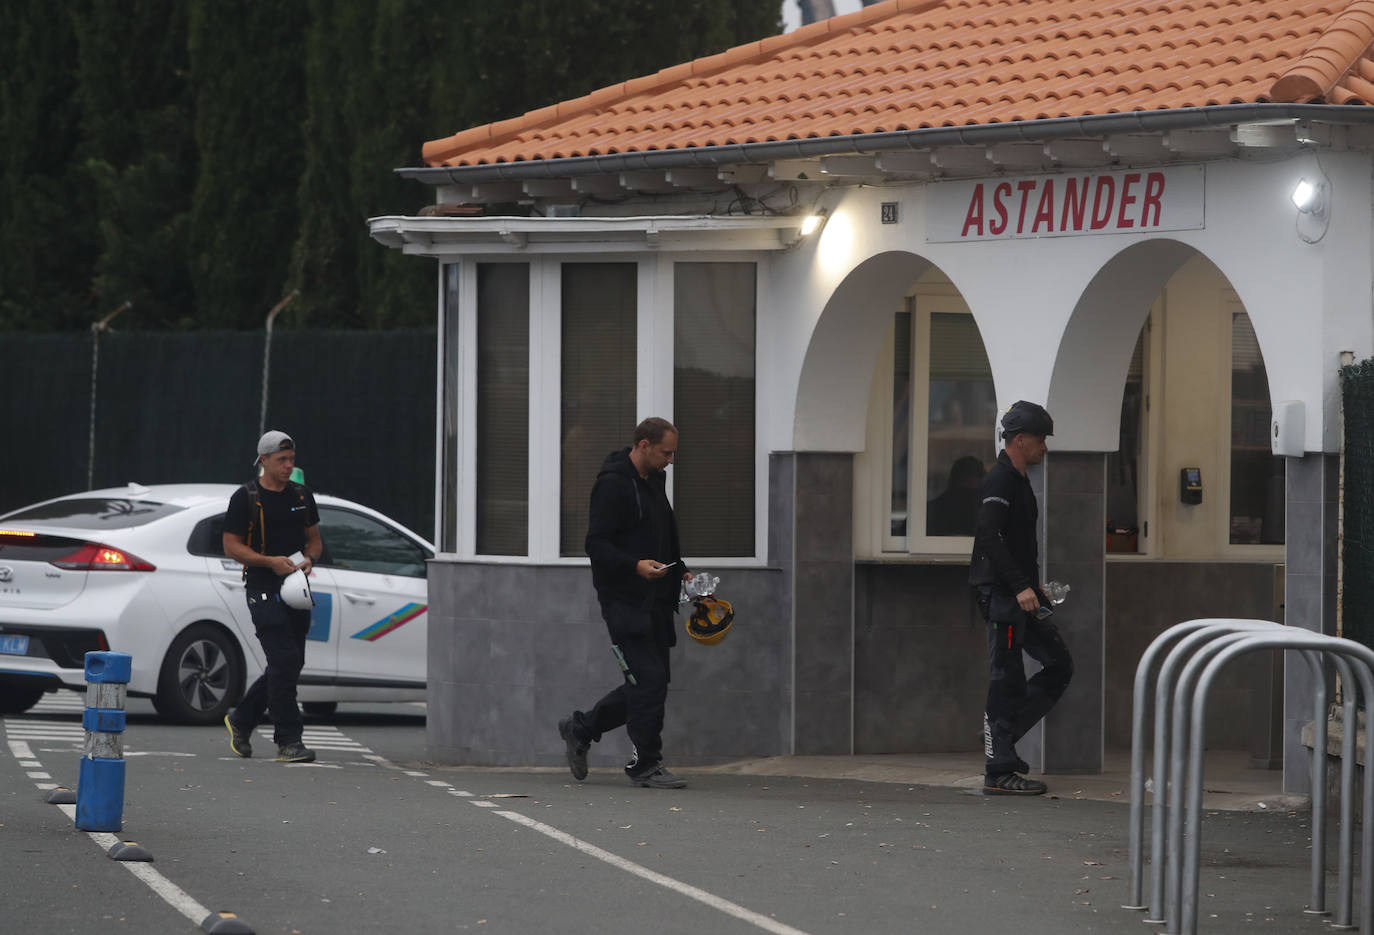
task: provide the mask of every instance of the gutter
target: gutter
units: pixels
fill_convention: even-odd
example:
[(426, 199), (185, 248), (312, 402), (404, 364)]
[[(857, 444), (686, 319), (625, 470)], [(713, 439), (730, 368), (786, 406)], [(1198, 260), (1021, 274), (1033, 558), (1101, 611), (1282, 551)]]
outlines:
[(454, 183), (466, 184), (603, 175), (637, 171), (768, 163), (782, 160), (897, 151), (961, 145), (986, 145), (1004, 142), (1044, 142), (1061, 139), (1227, 127), (1237, 124), (1294, 121), (1374, 125), (1374, 105), (1282, 104), (1255, 103), (1039, 119), (1025, 121), (786, 140), (453, 167), (412, 167), (394, 169), (398, 176), (435, 185)]

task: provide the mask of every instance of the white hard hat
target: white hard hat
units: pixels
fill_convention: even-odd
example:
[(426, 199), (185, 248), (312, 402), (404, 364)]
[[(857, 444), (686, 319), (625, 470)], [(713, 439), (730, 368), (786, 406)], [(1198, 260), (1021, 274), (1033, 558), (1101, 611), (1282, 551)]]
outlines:
[(313, 600), (308, 579), (303, 569), (298, 569), (283, 579), (281, 590), (281, 597), (284, 603), (293, 608), (303, 610), (312, 608)]

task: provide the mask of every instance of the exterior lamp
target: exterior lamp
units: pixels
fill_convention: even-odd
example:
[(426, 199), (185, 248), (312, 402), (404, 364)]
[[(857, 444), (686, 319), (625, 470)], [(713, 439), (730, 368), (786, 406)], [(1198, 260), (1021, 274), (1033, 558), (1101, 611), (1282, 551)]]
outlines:
[(1304, 177), (1299, 180), (1291, 196), (1291, 200), (1300, 213), (1310, 214), (1318, 218), (1324, 217), (1327, 210), (1327, 183), (1323, 180), (1310, 180)]
[(803, 237), (809, 236), (815, 233), (823, 226), (828, 215), (828, 209), (824, 208), (818, 208), (815, 212), (807, 216), (803, 221), (800, 230), (800, 235)]
[(1298, 212), (1296, 218), (1296, 231), (1300, 239), (1309, 244), (1320, 242), (1327, 232), (1330, 220), (1330, 202), (1331, 184), (1319, 167), (1312, 177), (1301, 177), (1291, 195), (1291, 199)]

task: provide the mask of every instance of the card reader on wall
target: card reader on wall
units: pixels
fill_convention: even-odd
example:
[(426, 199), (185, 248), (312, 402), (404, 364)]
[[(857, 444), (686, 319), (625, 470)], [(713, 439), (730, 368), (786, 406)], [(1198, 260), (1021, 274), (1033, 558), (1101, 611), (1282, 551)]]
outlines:
[(1202, 484), (1200, 468), (1196, 467), (1185, 467), (1180, 469), (1180, 499), (1183, 504), (1196, 505), (1202, 503)]

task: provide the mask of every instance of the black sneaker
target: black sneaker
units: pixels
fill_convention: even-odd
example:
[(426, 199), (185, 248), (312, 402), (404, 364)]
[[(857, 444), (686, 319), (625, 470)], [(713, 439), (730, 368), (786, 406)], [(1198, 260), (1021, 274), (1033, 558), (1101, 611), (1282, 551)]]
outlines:
[(277, 758), (277, 762), (294, 763), (306, 763), (313, 762), (316, 758), (315, 752), (305, 747), (300, 741), (293, 743), (279, 746)]
[(252, 752), (250, 741), (250, 733), (240, 731), (234, 725), (227, 714), (224, 719), (224, 723), (229, 733), (229, 744), (234, 754), (242, 758), (251, 758)]
[(646, 773), (636, 775), (632, 774), (628, 776), (632, 784), (641, 787), (668, 789), (681, 789), (687, 786), (686, 780), (675, 776), (661, 766), (657, 766)]
[(560, 737), (565, 741), (567, 762), (572, 775), (578, 781), (584, 780), (588, 774), (587, 753), (589, 749), (589, 744), (578, 739), (573, 729), (573, 718), (569, 716), (559, 721), (558, 726)]
[(1048, 788), (1045, 783), (1034, 779), (1029, 779), (1015, 773), (1007, 773), (1000, 776), (992, 777), (986, 777), (983, 789), (985, 795), (1041, 795), (1047, 792)]

